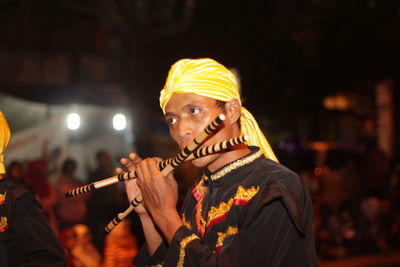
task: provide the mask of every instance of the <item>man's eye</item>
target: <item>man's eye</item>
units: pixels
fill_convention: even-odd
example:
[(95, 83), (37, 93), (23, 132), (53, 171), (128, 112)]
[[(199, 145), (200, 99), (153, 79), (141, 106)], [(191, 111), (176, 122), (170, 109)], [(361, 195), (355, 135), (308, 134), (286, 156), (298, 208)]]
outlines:
[(167, 124), (171, 126), (172, 125), (176, 123), (176, 119), (174, 118), (168, 118), (167, 120)]
[(192, 108), (191, 110), (190, 108), (190, 113), (193, 114), (198, 114), (200, 111), (200, 109), (196, 108)]

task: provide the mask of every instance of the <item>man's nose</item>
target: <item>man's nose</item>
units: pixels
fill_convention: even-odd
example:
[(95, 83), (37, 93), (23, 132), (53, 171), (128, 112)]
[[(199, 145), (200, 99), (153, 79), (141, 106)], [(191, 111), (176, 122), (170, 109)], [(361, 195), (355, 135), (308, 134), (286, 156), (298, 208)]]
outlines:
[(191, 138), (193, 133), (193, 131), (189, 124), (184, 121), (184, 120), (179, 123), (178, 137), (180, 141), (184, 142)]

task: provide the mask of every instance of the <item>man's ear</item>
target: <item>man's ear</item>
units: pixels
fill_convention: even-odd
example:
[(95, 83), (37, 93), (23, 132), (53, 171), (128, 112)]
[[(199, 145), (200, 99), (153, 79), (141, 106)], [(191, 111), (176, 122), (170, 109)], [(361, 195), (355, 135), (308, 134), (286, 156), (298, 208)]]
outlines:
[(226, 107), (227, 115), (230, 116), (230, 119), (232, 123), (236, 123), (239, 119), (241, 114), (241, 105), (238, 99), (234, 99), (226, 103)]

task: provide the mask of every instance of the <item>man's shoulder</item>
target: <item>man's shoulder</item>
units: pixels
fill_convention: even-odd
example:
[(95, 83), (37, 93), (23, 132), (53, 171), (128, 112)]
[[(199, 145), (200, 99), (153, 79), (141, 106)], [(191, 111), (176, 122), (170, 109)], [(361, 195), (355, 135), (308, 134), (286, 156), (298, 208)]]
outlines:
[(262, 156), (256, 163), (251, 170), (254, 172), (254, 177), (268, 184), (273, 183), (279, 183), (293, 185), (298, 185), (303, 184), (298, 174), (291, 170), (285, 166), (272, 160), (268, 159)]
[(28, 190), (22, 183), (14, 179), (10, 178), (5, 178), (0, 180), (0, 189), (8, 190), (15, 189), (24, 189)]
[(30, 190), (20, 182), (13, 179), (7, 178), (5, 179), (0, 180), (0, 194), (7, 194), (14, 201), (20, 198), (26, 194), (31, 194)]
[(305, 232), (305, 225), (310, 216), (312, 207), (310, 198), (304, 184), (299, 175), (281, 164), (265, 158), (261, 158), (259, 163), (258, 180), (261, 187), (258, 197), (260, 201), (253, 203), (259, 207), (264, 207), (269, 203), (271, 203), (276, 200), (280, 200), (286, 208), (296, 227), (301, 233)]

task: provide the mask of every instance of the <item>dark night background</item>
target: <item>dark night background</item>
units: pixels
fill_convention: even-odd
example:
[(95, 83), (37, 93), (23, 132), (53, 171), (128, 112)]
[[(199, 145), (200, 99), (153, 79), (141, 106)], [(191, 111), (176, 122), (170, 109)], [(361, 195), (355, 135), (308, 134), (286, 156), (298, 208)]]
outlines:
[[(358, 204), (364, 196), (388, 197), (383, 192), (386, 177), (395, 177), (400, 185), (400, 108), (400, 0), (144, 0), (0, 0), (0, 93), (47, 104), (94, 104), (99, 106), (128, 108), (135, 119), (136, 148), (142, 156), (153, 156), (155, 151), (153, 133), (167, 136), (167, 130), (162, 121), (158, 98), (170, 66), (179, 59), (209, 57), (238, 72), (245, 106), (254, 114), (283, 164), (300, 173), (305, 172), (310, 176), (321, 176), (319, 163), (341, 172), (346, 168), (346, 175), (363, 179), (378, 173), (381, 186), (353, 200)], [(392, 152), (384, 163), (380, 154), (376, 152), (379, 135), (385, 132), (377, 124), (379, 114), (376, 99), (377, 88), (382, 83), (389, 84), (393, 105), (393, 133)], [(343, 95), (350, 105), (343, 109), (326, 108), (324, 99)], [(309, 152), (315, 148), (321, 142), (334, 151), (320, 162)], [(18, 120), (23, 121), (20, 114), (8, 118), (17, 122), (13, 127), (19, 130)], [(318, 214), (320, 195), (315, 191), (315, 209)], [(391, 166), (382, 171), (377, 168), (366, 169), (362, 166), (387, 166)], [(400, 211), (391, 215), (400, 226)], [(399, 198), (398, 184), (395, 195), (396, 202)], [(326, 260), (336, 258), (327, 252)], [(397, 242), (394, 248), (400, 248), (400, 236)]]
[[(372, 96), (374, 84), (385, 79), (395, 80), (395, 100), (399, 99), (397, 91), (400, 32), (400, 1), (386, 0), (364, 0), (342, 1), (325, 0), (279, 1), (175, 1), (88, 1), (68, 0), (48, 1), (44, 0), (18, 1), (0, 1), (0, 52), (9, 55), (0, 67), (2, 72), (0, 82), (2, 91), (20, 97), (48, 103), (87, 103), (117, 105), (122, 103), (148, 107), (154, 112), (158, 113), (158, 96), (170, 66), (180, 58), (210, 57), (239, 71), (245, 105), (259, 118), (268, 122), (271, 133), (291, 133), (299, 131), (298, 120), (299, 116), (307, 118), (307, 133), (305, 138), (319, 140), (326, 138), (326, 133), (321, 131), (332, 114), (322, 107), (322, 98), (336, 92), (354, 92), (362, 96)], [(68, 78), (61, 82), (48, 82), (37, 79), (33, 82), (22, 82), (12, 78), (21, 66), (17, 62), (30, 55), (47, 58), (61, 53), (68, 56)], [(107, 67), (100, 75), (91, 78), (80, 61), (82, 55), (98, 56)], [(116, 84), (121, 92), (112, 93), (113, 88), (101, 90), (102, 85)], [(128, 99), (123, 100), (117, 95), (126, 94)]]

